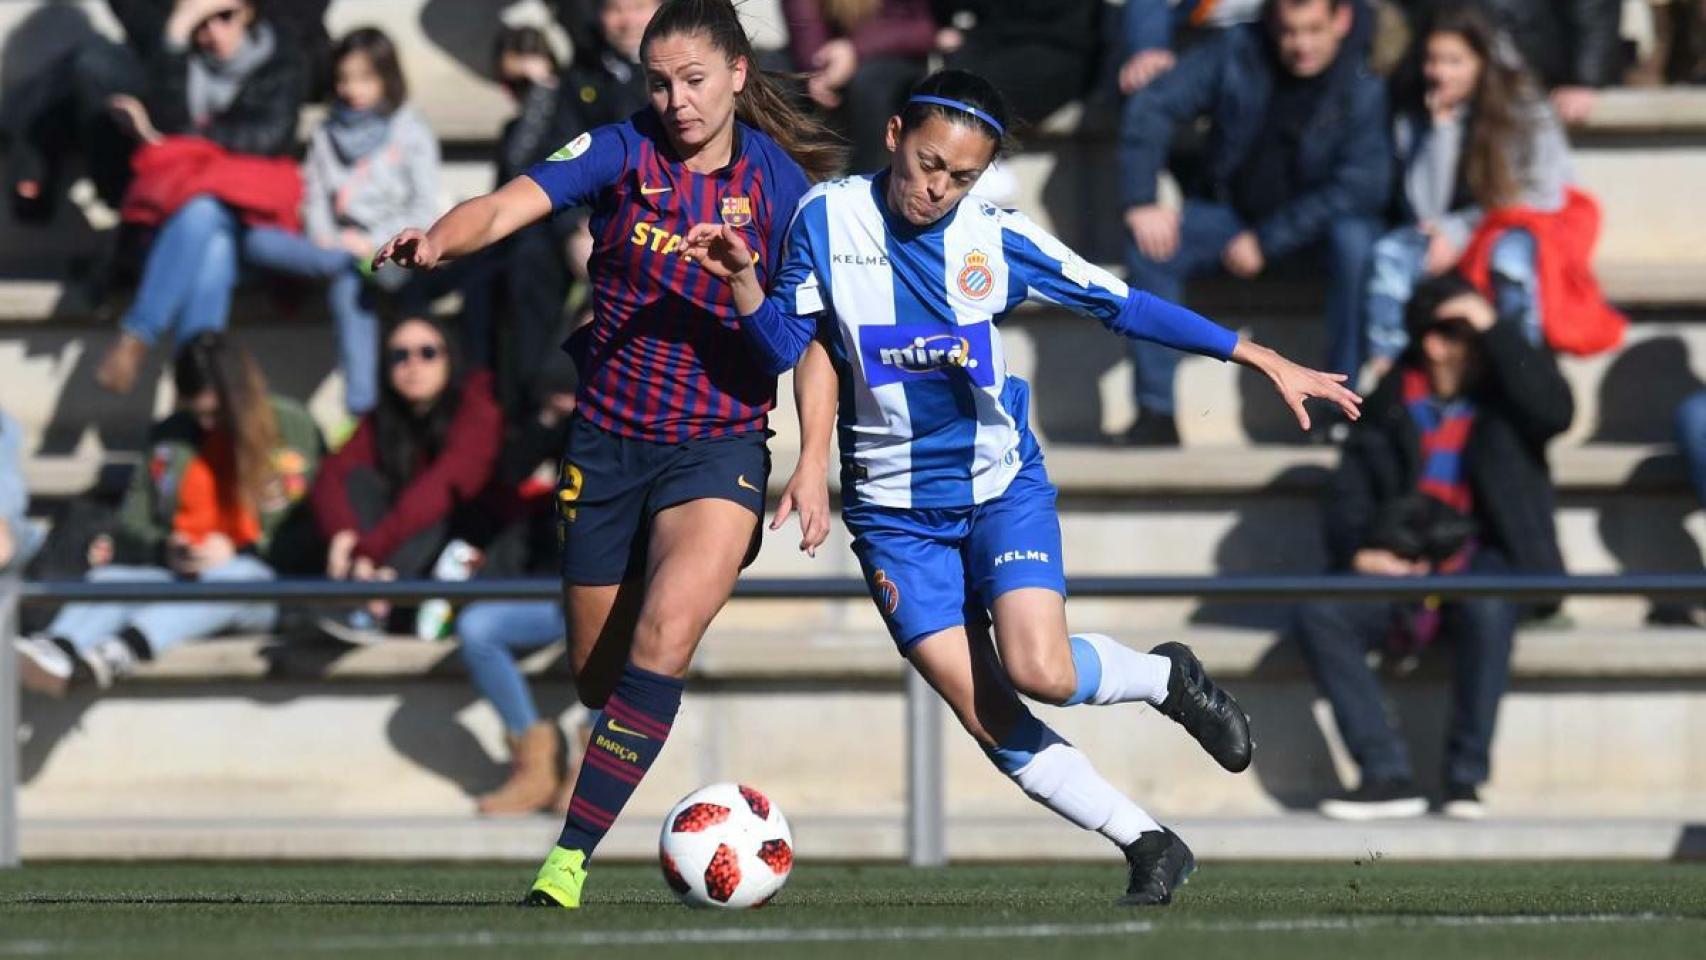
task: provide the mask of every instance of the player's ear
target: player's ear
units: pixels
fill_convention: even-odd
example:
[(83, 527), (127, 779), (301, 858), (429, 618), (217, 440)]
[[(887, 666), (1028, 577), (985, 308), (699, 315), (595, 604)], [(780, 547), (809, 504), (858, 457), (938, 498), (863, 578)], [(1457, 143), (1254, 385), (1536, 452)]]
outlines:
[(731, 70), (733, 75), (732, 90), (734, 94), (740, 94), (745, 88), (750, 64), (746, 56), (737, 56), (731, 64)]
[(903, 131), (901, 116), (895, 115), (890, 118), (886, 126), (885, 141), (886, 146), (891, 154), (898, 154), (900, 141)]

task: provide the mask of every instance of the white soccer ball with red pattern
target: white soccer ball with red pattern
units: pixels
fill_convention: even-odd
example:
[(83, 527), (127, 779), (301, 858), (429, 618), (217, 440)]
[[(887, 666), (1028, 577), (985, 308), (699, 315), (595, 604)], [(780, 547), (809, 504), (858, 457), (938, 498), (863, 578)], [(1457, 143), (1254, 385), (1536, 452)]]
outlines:
[(763, 906), (784, 886), (793, 864), (792, 836), (781, 809), (756, 789), (733, 783), (719, 783), (699, 789), (679, 802), (666, 817), (660, 840), (660, 860), (665, 880), (686, 905), (700, 907), (739, 908)]

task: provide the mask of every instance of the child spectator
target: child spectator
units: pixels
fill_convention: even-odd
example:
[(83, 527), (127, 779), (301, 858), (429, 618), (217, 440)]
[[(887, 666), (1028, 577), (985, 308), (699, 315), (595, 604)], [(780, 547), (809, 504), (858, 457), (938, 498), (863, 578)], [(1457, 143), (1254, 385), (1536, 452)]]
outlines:
[[(1502, 315), (1455, 273), (1423, 283), (1407, 307), (1411, 347), (1365, 403), (1363, 416), (1352, 428), (1324, 504), (1325, 534), (1333, 570), (1370, 576), (1541, 574), (1564, 573), (1554, 522), (1555, 494), (1546, 458), (1546, 444), (1569, 426), (1574, 411), (1570, 391), (1552, 356), (1524, 337), (1519, 316)], [(1368, 654), (1377, 649), (1401, 661), (1418, 655), (1440, 638), (1453, 643), (1453, 704), (1445, 754), (1443, 809), (1448, 816), (1481, 817), (1478, 789), (1488, 778), (1496, 712), (1507, 685), (1518, 604), (1501, 598), (1473, 598), (1433, 605), (1321, 600), (1299, 606), (1296, 633), (1315, 681), (1331, 705), (1339, 732), (1362, 774), (1358, 789), (1321, 804), (1327, 816), (1358, 820), (1421, 815), (1428, 808), (1402, 738), (1390, 718)]]
[[(325, 574), (332, 579), (368, 581), (427, 577), (462, 517), (458, 515), (483, 491), (492, 475), (502, 439), (501, 415), (490, 393), (490, 374), (482, 372), (465, 376), (449, 335), (433, 320), (412, 317), (397, 324), (384, 340), (382, 385), (378, 405), (361, 419), (349, 441), (326, 461), (312, 492), (313, 511), (329, 547)], [(377, 602), (339, 617), (321, 618), (321, 626), (331, 635), (350, 644), (380, 641), (390, 605)]]
[[(287, 274), (325, 280), (329, 309), (337, 330), (347, 412), (358, 417), (373, 409), (378, 397), (378, 321), (372, 300), (375, 291), (365, 282), (374, 250), (407, 224), (431, 221), (439, 211), (440, 152), (437, 139), (422, 117), (406, 105), (407, 89), (392, 40), (376, 28), (360, 28), (344, 36), (333, 49), (334, 99), (329, 117), (312, 135), (304, 165), (304, 234), (267, 227), (249, 229), (241, 244), (246, 261)], [(405, 290), (411, 275), (392, 265), (373, 273), (374, 285), (399, 294), (400, 307), (406, 312), (424, 312), (435, 291), (418, 282)]]
[[(288, 554), (297, 506), (311, 486), (321, 453), (320, 434), (305, 410), (295, 402), (271, 394), (254, 358), (217, 332), (203, 332), (183, 345), (173, 364), (177, 412), (155, 426), (147, 440), (148, 461), (133, 474), (115, 537), (98, 537), (89, 549), (90, 581), (161, 582), (186, 579), (213, 582), (269, 580), (299, 559)], [(232, 630), (267, 631), (275, 627), (276, 607), (271, 603), (210, 601), (201, 603), (69, 604), (43, 633), (16, 642), (24, 682), (27, 688), (58, 697), (74, 685), (91, 684), (104, 690), (136, 667), (184, 643)]]
[(936, 26), (928, 0), (783, 0), (794, 69), (808, 76), (806, 91), (810, 98), (830, 115), (851, 147), (849, 169), (856, 173), (872, 172), (885, 163), (884, 130), (889, 118), (898, 114), (913, 86), (924, 77), (935, 40)]
[(136, 299), (121, 322), (121, 335), (96, 370), (97, 383), (115, 393), (129, 393), (151, 345), (169, 335), (185, 341), (197, 332), (224, 329), (237, 273), (240, 223), (270, 223), (295, 227), (301, 186), (289, 155), (307, 78), (307, 60), (288, 37), (258, 15), (253, 0), (178, 0), (165, 24), (163, 42), (147, 65), (150, 78), (147, 103), (125, 94), (112, 99), (126, 129), (144, 145), (122, 212), (127, 222), (160, 226), (146, 259)]
[[(1466, 5), (1443, 11), (1427, 32), (1417, 35), (1396, 83), (1393, 130), (1399, 182), (1395, 203), (1401, 225), (1375, 244), (1366, 308), (1368, 339), (1375, 379), (1381, 377), (1407, 345), (1402, 316), (1412, 290), (1421, 279), (1454, 269), (1487, 211), (1516, 204), (1546, 213), (1561, 210), (1574, 177), (1567, 140), (1555, 115), (1519, 69), (1498, 58), (1496, 28), (1478, 8)], [(1489, 256), (1493, 287), (1502, 312), (1519, 317), (1526, 337), (1539, 344), (1542, 330), (1536, 275), (1536, 241), (1530, 232), (1512, 228), (1496, 241)]]

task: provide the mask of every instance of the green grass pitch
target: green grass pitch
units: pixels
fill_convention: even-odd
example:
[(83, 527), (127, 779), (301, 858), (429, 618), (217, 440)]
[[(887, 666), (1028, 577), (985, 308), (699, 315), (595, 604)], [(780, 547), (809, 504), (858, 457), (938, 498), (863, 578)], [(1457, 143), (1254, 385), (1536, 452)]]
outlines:
[(532, 872), (523, 864), (53, 864), (0, 873), (0, 957), (154, 958), (411, 957), (680, 957), (933, 958), (1256, 957), (1459, 960), (1477, 956), (1575, 958), (1706, 957), (1706, 864), (1541, 864), (1429, 865), (1373, 860), (1343, 865), (1205, 864), (1170, 908), (1135, 911), (1110, 905), (1123, 880), (1119, 865), (976, 865), (937, 870), (801, 863), (784, 893), (769, 908), (741, 913), (694, 911), (678, 905), (650, 866), (612, 865), (594, 868), (584, 909), (576, 913), (514, 907)]

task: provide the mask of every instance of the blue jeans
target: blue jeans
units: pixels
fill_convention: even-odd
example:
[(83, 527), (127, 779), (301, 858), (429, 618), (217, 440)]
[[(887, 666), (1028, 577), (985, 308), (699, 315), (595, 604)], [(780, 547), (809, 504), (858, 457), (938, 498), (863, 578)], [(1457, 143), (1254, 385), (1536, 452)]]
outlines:
[[(1330, 702), (1338, 729), (1365, 781), (1415, 778), (1406, 743), (1388, 715), (1379, 681), (1368, 663), (1367, 654), (1385, 644), (1397, 611), (1392, 603), (1323, 600), (1299, 605), (1295, 634), (1316, 684)], [(1442, 639), (1454, 645), (1453, 700), (1445, 757), (1445, 777), (1448, 782), (1479, 785), (1489, 778), (1491, 746), (1499, 702), (1508, 686), (1518, 605), (1498, 597), (1448, 602), (1442, 606)], [(1509, 572), (1508, 564), (1496, 552), (1483, 548), (1473, 558), (1468, 573), (1493, 574)]]
[(231, 294), (237, 280), (239, 223), (231, 209), (209, 195), (193, 198), (166, 221), (157, 233), (146, 259), (136, 297), (121, 323), (123, 330), (150, 345), (168, 337), (183, 341), (201, 332), (224, 329), (228, 318)]
[[(141, 633), (156, 656), (186, 642), (232, 631), (263, 632), (274, 629), (278, 609), (273, 604), (238, 602), (130, 604), (110, 603), (74, 603), (62, 608), (45, 633), (67, 640), (83, 652), (129, 627)], [(260, 581), (276, 579), (271, 568), (256, 557), (240, 555), (201, 576), (202, 582)], [(177, 576), (164, 568), (108, 565), (91, 570), (88, 579), (97, 582), (172, 582)]]
[(1706, 506), (1706, 389), (1689, 396), (1679, 407), (1676, 414), (1677, 438), (1680, 450), (1687, 463), (1698, 501), (1702, 506)]
[(482, 602), (469, 605), (459, 615), (455, 628), (461, 641), (460, 651), (474, 687), (496, 708), (508, 733), (518, 735), (540, 721), (538, 712), (515, 658), (562, 639), (565, 635), (563, 614), (560, 605), (550, 602)]
[[(1360, 316), (1369, 258), (1379, 227), (1373, 219), (1347, 218), (1331, 222), (1325, 235), (1317, 239), (1313, 253), (1325, 261), (1329, 283), (1326, 316), (1328, 331), (1327, 370), (1354, 375), (1362, 360), (1362, 326)], [(1183, 208), (1178, 249), (1169, 261), (1156, 261), (1148, 258), (1128, 235), (1125, 242), (1129, 284), (1171, 301), (1182, 302), (1186, 280), (1220, 270), (1222, 254), (1227, 244), (1248, 225), (1227, 205), (1188, 199)], [(1174, 384), (1179, 352), (1148, 341), (1132, 341), (1136, 400), (1140, 409), (1170, 416), (1175, 411)]]
[(353, 256), (343, 249), (321, 247), (304, 236), (269, 227), (248, 229), (242, 247), (245, 259), (253, 265), (286, 274), (326, 282), (328, 308), (337, 330), (340, 363), (345, 381), (345, 407), (353, 417), (371, 411), (378, 401), (379, 355), (379, 323), (375, 311), (365, 302), (363, 277)]
[[(1374, 357), (1390, 360), (1402, 353), (1409, 341), (1404, 322), (1405, 309), (1416, 287), (1424, 278), (1428, 238), (1416, 226), (1405, 226), (1385, 234), (1375, 243), (1365, 308), (1370, 352)], [(1538, 296), (1536, 241), (1528, 231), (1513, 228), (1500, 236), (1490, 252), (1490, 265), (1496, 310), (1501, 319), (1517, 319), (1531, 343), (1541, 344), (1543, 335)]]

